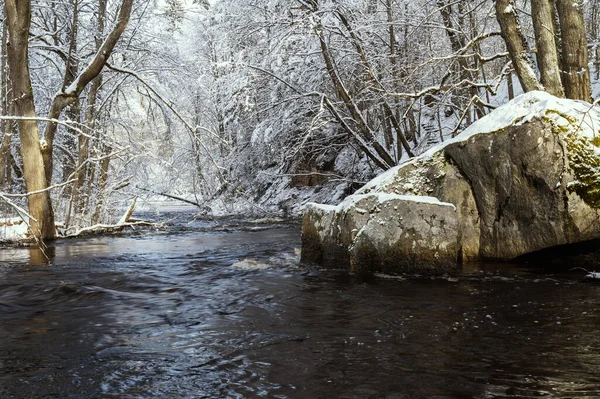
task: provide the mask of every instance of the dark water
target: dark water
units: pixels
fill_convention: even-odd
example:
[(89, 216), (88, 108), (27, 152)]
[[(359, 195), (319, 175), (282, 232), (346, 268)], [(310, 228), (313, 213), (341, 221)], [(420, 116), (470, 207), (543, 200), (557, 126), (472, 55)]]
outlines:
[(224, 230), (196, 223), (167, 234), (146, 234), (129, 237), (107, 237), (65, 241), (55, 244), (51, 266), (40, 265), (39, 252), (19, 247), (0, 251), (0, 398), (391, 398), (600, 397), (600, 285), (581, 283), (582, 274), (573, 272), (548, 273), (506, 265), (474, 266), (455, 278), (366, 278), (302, 267), (298, 261), (299, 227), (294, 225), (240, 226)]

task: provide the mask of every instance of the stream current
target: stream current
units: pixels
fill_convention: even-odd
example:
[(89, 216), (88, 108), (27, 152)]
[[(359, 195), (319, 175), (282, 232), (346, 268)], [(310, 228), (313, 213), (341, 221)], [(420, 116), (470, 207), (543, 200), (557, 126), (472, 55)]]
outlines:
[(13, 398), (453, 398), (600, 397), (600, 285), (582, 282), (582, 273), (503, 264), (483, 264), (466, 268), (459, 276), (434, 278), (422, 277), (355, 276), (306, 266), (299, 263), (300, 229), (297, 224), (199, 221), (187, 223), (180, 214), (169, 231), (59, 241), (49, 249), (51, 265), (44, 265), (39, 250), (28, 248), (0, 249), (0, 399)]

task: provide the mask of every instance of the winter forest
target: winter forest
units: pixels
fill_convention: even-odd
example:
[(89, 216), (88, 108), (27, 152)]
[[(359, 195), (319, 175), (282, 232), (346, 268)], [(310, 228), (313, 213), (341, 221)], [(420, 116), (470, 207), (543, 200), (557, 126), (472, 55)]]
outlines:
[(40, 223), (32, 227), (37, 238), (54, 238), (56, 226), (65, 235), (93, 225), (115, 223), (134, 198), (143, 201), (153, 198), (185, 199), (208, 215), (296, 215), (308, 200), (334, 204), (376, 175), (460, 133), (466, 127), (524, 91), (544, 90), (556, 96), (591, 101), (600, 95), (600, 2), (593, 0), (318, 0), (6, 0), (2, 10), (0, 145), (0, 216), (31, 217)]
[(600, 0), (0, 0), (0, 399), (190, 398), (366, 399), (387, 398), (600, 398)]

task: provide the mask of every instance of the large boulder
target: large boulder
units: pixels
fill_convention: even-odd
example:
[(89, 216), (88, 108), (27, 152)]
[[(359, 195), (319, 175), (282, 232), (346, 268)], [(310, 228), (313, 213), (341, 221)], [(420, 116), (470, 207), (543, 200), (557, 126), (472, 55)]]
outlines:
[[(544, 92), (530, 92), (519, 97), (473, 124), (458, 136), (406, 163), (383, 173), (337, 206), (311, 205), (306, 208), (303, 224), (302, 260), (319, 263), (329, 267), (391, 272), (417, 271), (444, 272), (457, 268), (457, 260), (488, 259), (508, 259), (550, 247), (600, 238), (600, 112), (588, 103), (556, 98)], [(407, 238), (413, 233), (420, 238), (413, 243)]]
[(458, 219), (455, 205), (441, 202), (436, 198), (421, 196), (404, 196), (382, 193), (354, 195), (347, 198), (337, 207), (312, 204), (308, 206), (303, 223), (303, 259), (335, 268), (347, 268), (358, 273), (362, 271), (388, 273), (407, 271), (437, 273), (455, 270), (457, 266), (458, 240)]

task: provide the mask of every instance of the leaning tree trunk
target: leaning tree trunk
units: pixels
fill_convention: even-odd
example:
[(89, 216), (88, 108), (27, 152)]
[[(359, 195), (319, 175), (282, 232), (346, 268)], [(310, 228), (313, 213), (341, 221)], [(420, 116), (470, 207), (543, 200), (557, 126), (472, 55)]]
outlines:
[[(323, 33), (323, 26), (319, 23), (315, 30), (321, 46), (321, 52), (329, 75), (336, 91), (346, 106), (353, 120), (358, 127), (360, 133), (356, 134), (350, 134), (357, 138), (361, 149), (377, 166), (384, 170), (388, 169), (395, 166), (395, 162), (388, 152), (376, 139), (372, 131), (366, 122), (357, 105), (352, 98), (343, 83), (335, 68), (334, 61)], [(329, 109), (346, 130), (352, 131), (336, 113), (330, 107)]]
[(556, 29), (554, 23), (554, 5), (552, 0), (532, 0), (531, 7), (532, 17), (536, 42), (536, 57), (539, 70), (541, 83), (550, 94), (560, 97), (564, 97), (564, 91), (561, 79), (560, 72), (559, 56), (557, 50), (557, 44), (555, 39)]
[(556, 0), (557, 11), (560, 23), (561, 29), (562, 69), (562, 79), (565, 90), (566, 97), (572, 99), (577, 99), (587, 101), (591, 101), (590, 75), (588, 65), (587, 41), (586, 36), (583, 14), (583, 0)]
[(8, 46), (8, 60), (16, 114), (29, 119), (19, 119), (19, 128), (25, 180), (28, 193), (28, 204), (29, 212), (32, 217), (30, 221), (32, 232), (36, 239), (46, 240), (55, 238), (55, 230), (54, 217), (46, 178), (42, 152), (44, 144), (40, 142), (35, 110), (28, 60), (28, 40), (31, 17), (31, 5), (30, 0), (6, 0), (6, 14), (8, 22), (9, 41)]
[(497, 19), (501, 29), (501, 34), (505, 42), (514, 68), (516, 72), (522, 87), (525, 92), (536, 90), (544, 90), (537, 78), (529, 55), (529, 49), (519, 24), (516, 12), (516, 6), (513, 0), (496, 0), (495, 7)]

